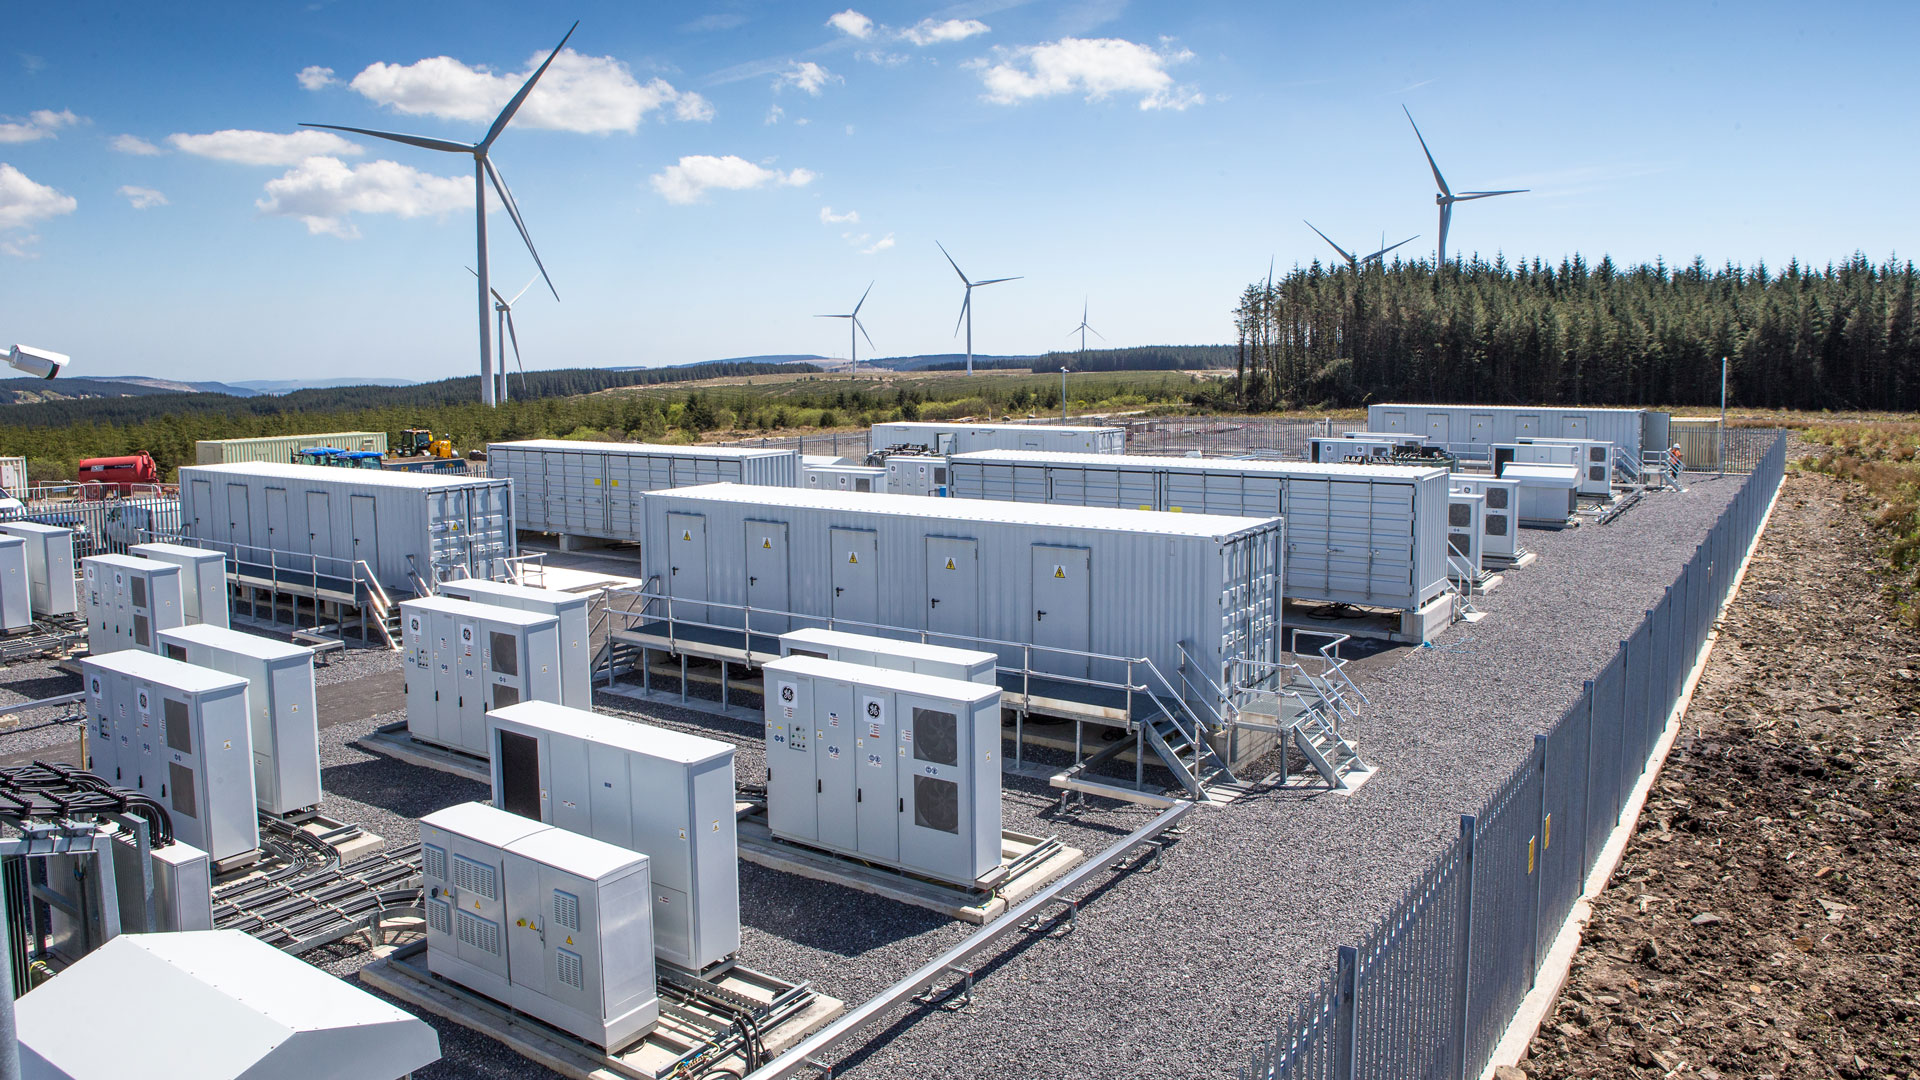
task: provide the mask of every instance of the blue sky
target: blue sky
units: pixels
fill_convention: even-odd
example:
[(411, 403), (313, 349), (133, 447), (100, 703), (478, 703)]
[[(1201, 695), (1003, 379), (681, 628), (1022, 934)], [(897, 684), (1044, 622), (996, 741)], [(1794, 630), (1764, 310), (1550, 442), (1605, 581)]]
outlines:
[[(1086, 296), (1092, 325), (1114, 345), (1229, 341), (1235, 294), (1276, 256), (1282, 268), (1330, 254), (1304, 217), (1347, 246), (1421, 235), (1402, 252), (1433, 252), (1433, 183), (1400, 106), (1409, 107), (1455, 189), (1530, 187), (1531, 192), (1459, 207), (1448, 247), (1456, 252), (1744, 262), (1907, 256), (1917, 247), (1909, 49), (1920, 21), (1914, 4), (1368, 4), (1040, 2), (772, 4), (10, 4), (0, 55), (0, 337), (74, 354), (72, 372), (222, 379), (470, 374), (477, 366), (471, 159), (347, 136), (295, 135), (304, 120), (476, 140), (503, 99), (577, 17), (580, 30), (495, 151), (561, 296), (529, 292), (515, 314), (528, 367), (647, 365), (776, 352), (845, 353), (845, 323), (811, 317), (845, 310), (876, 280), (863, 316), (881, 356), (952, 350), (961, 291), (935, 240), (973, 277), (1024, 276), (976, 293), (976, 351), (1019, 354), (1066, 346)], [(489, 216), (496, 285), (517, 292), (534, 267), (503, 213)]]

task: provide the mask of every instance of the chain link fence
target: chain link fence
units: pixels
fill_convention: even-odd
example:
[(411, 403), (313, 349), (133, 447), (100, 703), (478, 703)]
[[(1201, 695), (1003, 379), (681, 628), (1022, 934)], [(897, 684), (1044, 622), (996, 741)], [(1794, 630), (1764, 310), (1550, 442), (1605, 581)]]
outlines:
[[(1751, 474), (1672, 586), (1548, 733), (1536, 737), (1530, 756), (1475, 813), (1461, 816), (1460, 833), (1358, 945), (1339, 947), (1332, 973), (1240, 1073), (1242, 1080), (1392, 1080), (1416, 1077), (1461, 1080), (1480, 1075), (1519, 1004), (1532, 987), (1541, 960), (1574, 904), (1645, 768), (1784, 473), (1786, 439), (1769, 431), (1770, 440), (1752, 459)], [(1745, 436), (1735, 446), (1754, 447)]]

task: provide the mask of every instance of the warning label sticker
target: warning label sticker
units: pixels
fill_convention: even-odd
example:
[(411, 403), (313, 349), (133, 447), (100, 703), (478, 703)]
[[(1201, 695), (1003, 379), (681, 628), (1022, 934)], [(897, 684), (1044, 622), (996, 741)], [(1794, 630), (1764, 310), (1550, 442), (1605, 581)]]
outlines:
[(1066, 579), (1063, 565), (1055, 564), (1052, 576), (1057, 579)]
[(858, 565), (857, 552), (850, 552), (849, 555), (848, 563)]
[(948, 557), (945, 562), (945, 570), (955, 570), (956, 568), (954, 560), (950, 557)]

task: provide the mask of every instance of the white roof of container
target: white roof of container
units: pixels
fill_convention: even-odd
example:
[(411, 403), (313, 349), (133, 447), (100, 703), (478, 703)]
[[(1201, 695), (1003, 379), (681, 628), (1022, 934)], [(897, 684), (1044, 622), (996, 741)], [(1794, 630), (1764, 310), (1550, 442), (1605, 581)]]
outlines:
[(1578, 466), (1572, 465), (1529, 463), (1509, 463), (1502, 472), (1501, 479), (1546, 485), (1576, 486), (1579, 482), (1580, 471)]
[(810, 643), (847, 649), (884, 652), (888, 655), (966, 665), (985, 660), (998, 660), (995, 653), (928, 644), (916, 641), (886, 638), (821, 628), (804, 628), (781, 634), (782, 641), (805, 644)]
[[(588, 594), (569, 592), (562, 590), (481, 579), (457, 579), (441, 583), (441, 589), (451, 588), (471, 593), (510, 597), (553, 603), (576, 601), (583, 604), (590, 600)], [(459, 599), (453, 596), (445, 599)]]
[[(23, 1077), (113, 1080), (135, 1075), (147, 1080), (345, 1080), (396, 1080), (440, 1059), (440, 1047), (433, 1027), (349, 983), (236, 930), (120, 935), (16, 1002)], [(102, 1026), (102, 1003), (114, 1003), (111, 1025)]]
[(1456, 404), (1379, 403), (1370, 405), (1368, 409), (1460, 409), (1491, 413), (1498, 412), (1530, 413), (1549, 412), (1610, 413), (1631, 413), (1635, 414), (1660, 411), (1647, 408), (1593, 407), (1574, 405), (1557, 405), (1535, 406), (1530, 405), (1508, 406)]
[(552, 828), (511, 843), (507, 847), (515, 854), (563, 871), (596, 881), (611, 873), (637, 865), (644, 866), (650, 863), (647, 855), (560, 828)]
[(158, 632), (162, 637), (190, 641), (263, 659), (272, 660), (312, 656), (313, 652), (311, 648), (241, 631), (209, 624), (201, 623), (166, 629)]
[(1079, 465), (1112, 469), (1118, 467), (1197, 469), (1225, 472), (1256, 473), (1290, 476), (1321, 476), (1329, 478), (1425, 479), (1447, 471), (1434, 467), (1295, 462), (1233, 458), (1197, 458), (1125, 454), (1121, 455), (1001, 449), (951, 455), (951, 462), (1002, 461), (1013, 463)]
[(72, 533), (72, 529), (67, 527), (50, 525), (38, 522), (22, 520), (0, 523), (0, 530), (13, 532), (46, 534), (63, 533)]
[(744, 447), (712, 445), (684, 445), (602, 442), (547, 439), (489, 443), (490, 447), (525, 449), (595, 452), (686, 457), (746, 458), (789, 454), (793, 451), (774, 448)]
[(178, 573), (181, 567), (177, 564), (161, 560), (148, 559), (122, 554), (103, 554), (83, 557), (82, 562), (111, 567), (115, 566), (130, 570), (164, 574), (169, 572)]
[(484, 844), (502, 848), (529, 835), (554, 829), (554, 826), (514, 814), (481, 802), (468, 802), (441, 809), (419, 819), (422, 826), (433, 826)]
[(181, 473), (257, 476), (290, 480), (332, 480), (361, 485), (434, 490), (458, 487), (502, 484), (508, 481), (480, 476), (459, 476), (391, 470), (353, 469), (325, 466), (263, 462), (234, 462), (229, 463), (181, 466)]
[(228, 674), (136, 649), (125, 649), (95, 657), (83, 657), (81, 662), (160, 684), (188, 693), (196, 693), (248, 686), (249, 682), (245, 677)]
[[(720, 483), (668, 489), (646, 493), (647, 497), (663, 497), (754, 505), (835, 510), (942, 521), (975, 521), (1010, 524), (1088, 528), (1130, 533), (1219, 538), (1257, 530), (1281, 518), (1261, 519), (1241, 517), (1008, 502), (995, 500), (935, 498), (922, 496), (814, 490)], [(1100, 455), (1086, 455), (1088, 461), (1102, 460)]]
[(160, 542), (150, 542), (131, 546), (130, 551), (142, 553), (133, 557), (143, 557), (144, 553), (156, 553), (196, 559), (207, 558), (226, 558), (225, 553), (211, 549), (191, 545)]
[(361, 431), (337, 431), (335, 432), (306, 433), (278, 436), (268, 436), (202, 440), (196, 440), (196, 444), (227, 445), (262, 443), (270, 443), (291, 440), (295, 441), (349, 436), (380, 437), (384, 436), (385, 432)]
[(1112, 426), (1073, 426), (1046, 424), (969, 423), (957, 422), (906, 421), (875, 423), (874, 428), (900, 428), (923, 427), (948, 428), (959, 430), (1012, 431), (1048, 431), (1081, 434), (1119, 432), (1125, 429)]
[(996, 685), (972, 682), (924, 674), (879, 668), (811, 657), (791, 656), (764, 664), (762, 671), (774, 674), (785, 672), (890, 689), (895, 691), (973, 703), (999, 698), (1002, 690)]
[(448, 597), (433, 596), (400, 601), (403, 609), (438, 611), (446, 611), (476, 619), (522, 626), (529, 626), (555, 622), (555, 616), (519, 609), (482, 604)]
[(809, 467), (822, 467), (854, 464), (843, 456), (804, 454), (800, 457), (803, 464)]
[(733, 756), (734, 744), (548, 702), (527, 701), (491, 711), (492, 716), (593, 742), (685, 764), (693, 764)]

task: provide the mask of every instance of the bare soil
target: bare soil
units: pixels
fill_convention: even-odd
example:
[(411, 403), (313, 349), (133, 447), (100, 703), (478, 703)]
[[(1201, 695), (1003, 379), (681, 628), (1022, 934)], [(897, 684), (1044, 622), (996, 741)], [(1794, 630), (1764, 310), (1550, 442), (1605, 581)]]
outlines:
[(1920, 911), (1920, 811), (1914, 780), (1920, 749), (1920, 635), (1901, 626), (1874, 572), (1876, 540), (1866, 522), (1879, 505), (1850, 484), (1818, 475), (1791, 472), (1686, 717), (1684, 730), (1639, 820), (1637, 833), (1595, 909), (1566, 986), (1520, 1069), (1532, 1077), (1844, 1077), (1920, 1077), (1920, 945), (1914, 920)]

